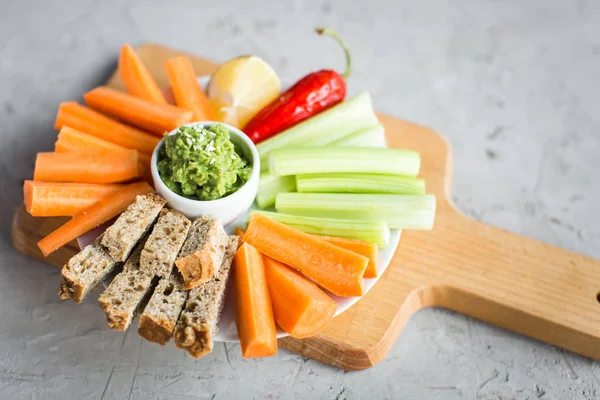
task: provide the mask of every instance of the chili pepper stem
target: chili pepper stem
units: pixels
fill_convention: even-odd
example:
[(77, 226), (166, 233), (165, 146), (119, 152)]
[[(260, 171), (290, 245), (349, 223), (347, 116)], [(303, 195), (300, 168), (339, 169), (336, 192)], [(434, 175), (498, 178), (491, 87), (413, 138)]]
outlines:
[(334, 38), (342, 47), (344, 51), (346, 59), (346, 68), (344, 73), (340, 75), (345, 79), (347, 79), (351, 72), (351, 57), (350, 52), (346, 44), (339, 34), (333, 30), (328, 28), (317, 28), (316, 30), (317, 34), (322, 35), (328, 35)]

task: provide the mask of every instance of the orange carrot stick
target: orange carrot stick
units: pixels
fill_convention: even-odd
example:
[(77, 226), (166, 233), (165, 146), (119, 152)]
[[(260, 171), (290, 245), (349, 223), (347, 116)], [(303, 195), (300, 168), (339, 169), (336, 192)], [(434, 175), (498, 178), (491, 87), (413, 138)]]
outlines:
[(361, 296), (364, 292), (364, 283), (363, 276), (369, 261), (363, 256), (339, 247), (273, 220), (261, 214), (254, 214), (242, 240), (255, 247), (258, 251), (295, 269), (329, 291), (340, 296)]
[(92, 229), (100, 225), (121, 213), (128, 206), (135, 201), (136, 196), (153, 192), (153, 188), (147, 182), (134, 182), (123, 187), (118, 191), (104, 197), (92, 205), (76, 215), (70, 220), (37, 243), (45, 257), (59, 248)]
[(243, 358), (265, 357), (277, 354), (277, 346), (276, 329), (270, 297), (266, 279), (262, 255), (254, 248), (245, 242), (237, 251), (234, 258), (237, 302), (237, 327)]
[(165, 61), (165, 67), (177, 106), (193, 111), (193, 121), (215, 121), (217, 117), (216, 113), (208, 98), (198, 83), (193, 67), (188, 57), (184, 56), (179, 56)]
[(32, 216), (41, 217), (72, 216), (80, 212), (93, 204), (102, 198), (119, 190), (124, 185), (118, 184), (104, 184), (66, 183), (42, 182), (27, 180), (23, 184), (24, 202), (27, 210)]
[(103, 113), (114, 117), (160, 136), (180, 126), (188, 123), (192, 121), (192, 112), (169, 104), (161, 104), (141, 99), (119, 91), (106, 87), (98, 87), (84, 94), (84, 99), (87, 105)]
[(125, 152), (130, 151), (125, 147), (105, 140), (64, 125), (59, 132), (57, 141), (55, 144), (55, 152), (71, 152), (94, 151)]
[(118, 68), (120, 76), (129, 94), (146, 100), (164, 104), (168, 104), (167, 103), (158, 85), (146, 67), (130, 45), (126, 44), (121, 48), (118, 65)]
[[(65, 125), (61, 129), (58, 135), (58, 139), (55, 145), (55, 152), (76, 152), (99, 151), (103, 151), (120, 152), (128, 154), (129, 149), (69, 127)], [(149, 171), (151, 158), (147, 154), (138, 153), (138, 158), (142, 167), (144, 172)]]
[(377, 244), (353, 239), (335, 237), (312, 235), (334, 245), (364, 256), (368, 258), (369, 262), (364, 274), (364, 278), (373, 278), (377, 277), (377, 270), (379, 263), (379, 250)]
[(139, 177), (140, 173), (138, 162), (138, 153), (134, 150), (128, 150), (127, 153), (96, 152), (38, 153), (36, 160), (34, 172), (34, 180), (51, 182), (109, 183), (124, 182)]
[[(379, 256), (379, 249), (376, 243), (371, 243), (353, 239), (326, 236), (314, 235), (310, 235), (323, 240), (327, 242), (364, 256), (368, 258), (369, 262), (366, 269), (363, 278), (374, 278), (378, 276)], [(234, 234), (243, 237), (245, 231), (241, 228), (237, 226), (234, 230)]]
[(289, 267), (277, 261), (265, 256), (264, 261), (269, 291), (271, 298), (275, 320), (279, 326), (291, 336), (297, 338), (304, 338), (313, 336), (326, 328), (333, 318), (337, 309), (337, 303), (321, 290), (316, 284)]
[(142, 131), (111, 119), (101, 114), (75, 102), (67, 102), (60, 105), (55, 124), (55, 129), (60, 129), (65, 125), (91, 135), (130, 149), (135, 149), (146, 155), (151, 155), (160, 140), (154, 136)]
[(168, 104), (176, 105), (176, 103), (173, 92), (172, 88), (169, 86), (170, 87), (166, 88), (164, 92), (164, 96)]

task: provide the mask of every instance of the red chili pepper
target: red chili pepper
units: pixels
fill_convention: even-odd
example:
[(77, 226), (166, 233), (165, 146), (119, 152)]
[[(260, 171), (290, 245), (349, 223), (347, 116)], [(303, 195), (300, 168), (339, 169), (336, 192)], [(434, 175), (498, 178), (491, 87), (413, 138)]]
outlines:
[(318, 113), (342, 101), (346, 94), (346, 85), (344, 79), (349, 76), (351, 68), (351, 60), (348, 48), (339, 35), (332, 30), (320, 28), (316, 30), (318, 34), (327, 34), (333, 37), (342, 46), (346, 56), (346, 71), (341, 75), (332, 70), (321, 70), (310, 74), (304, 77), (264, 108), (242, 129), (254, 143), (258, 143), (275, 135), (300, 122), (305, 120)]

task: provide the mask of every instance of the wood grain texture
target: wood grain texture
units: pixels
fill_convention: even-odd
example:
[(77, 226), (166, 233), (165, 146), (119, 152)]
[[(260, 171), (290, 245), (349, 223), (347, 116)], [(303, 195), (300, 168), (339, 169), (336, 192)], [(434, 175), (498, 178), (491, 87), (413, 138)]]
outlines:
[[(390, 349), (408, 319), (420, 308), (435, 306), (445, 307), (595, 359), (600, 359), (600, 304), (596, 298), (600, 289), (600, 261), (472, 220), (459, 213), (449, 199), (451, 176), (451, 151), (445, 140), (433, 131), (389, 116), (379, 115), (390, 146), (416, 150), (422, 154), (421, 177), (426, 179), (428, 192), (437, 195), (438, 208), (434, 230), (429, 232), (404, 231), (396, 255), (382, 278), (369, 293), (354, 306), (336, 318), (324, 332), (312, 338), (300, 340), (287, 338), (278, 341), (282, 347), (340, 368), (352, 370), (368, 368), (382, 360)], [(13, 223), (13, 244), (23, 253), (43, 259), (35, 243), (65, 220), (61, 218), (33, 218), (22, 208), (16, 213)], [(165, 59), (182, 53), (149, 43), (136, 49), (161, 87), (168, 85), (163, 65)], [(72, 243), (45, 260), (59, 267), (77, 251), (76, 244)], [(210, 74), (216, 68), (216, 64), (197, 58), (191, 58), (197, 75)], [(106, 85), (120, 89), (124, 87), (116, 73)]]

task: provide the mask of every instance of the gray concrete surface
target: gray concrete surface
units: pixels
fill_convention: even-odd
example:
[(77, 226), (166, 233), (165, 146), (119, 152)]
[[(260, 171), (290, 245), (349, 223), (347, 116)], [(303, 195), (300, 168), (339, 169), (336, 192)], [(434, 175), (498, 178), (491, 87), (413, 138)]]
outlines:
[(0, 249), (0, 398), (234, 399), (238, 398), (401, 399), (600, 399), (600, 364), (593, 361), (444, 310), (423, 310), (411, 320), (384, 362), (367, 371), (346, 373), (284, 351), (267, 360), (243, 361), (237, 345), (218, 345), (214, 353), (197, 362), (171, 346), (161, 348), (142, 341), (134, 331), (124, 334), (107, 330), (102, 313), (93, 300), (81, 305), (60, 302), (56, 295), (58, 270), (15, 253), (9, 242), (9, 220), (21, 199), (21, 181), (31, 176), (35, 152), (51, 149), (56, 136), (52, 126), (58, 102), (79, 98), (83, 91), (104, 81), (114, 67), (118, 48), (124, 43), (159, 42), (221, 61), (248, 52), (268, 59), (285, 78), (293, 79), (322, 66), (341, 67), (341, 56), (332, 42), (312, 36), (311, 29), (319, 24), (337, 28), (351, 45), (355, 60), (351, 91), (370, 90), (378, 110), (430, 126), (447, 136), (455, 152), (453, 198), (465, 213), (485, 222), (600, 258), (600, 112), (600, 1), (585, 1), (393, 1), (297, 1), (245, 2), (1, 0), (0, 15), (0, 199), (2, 219)]

